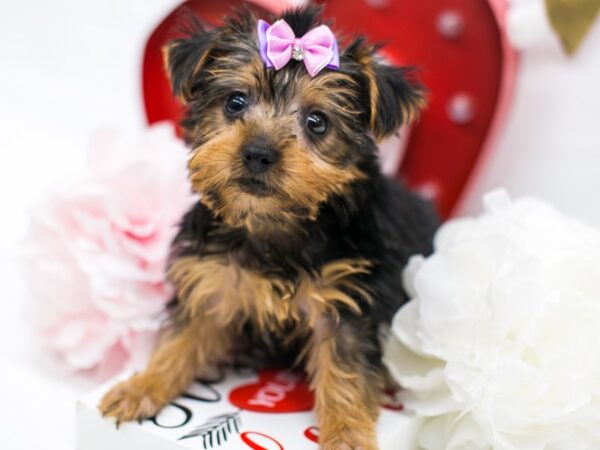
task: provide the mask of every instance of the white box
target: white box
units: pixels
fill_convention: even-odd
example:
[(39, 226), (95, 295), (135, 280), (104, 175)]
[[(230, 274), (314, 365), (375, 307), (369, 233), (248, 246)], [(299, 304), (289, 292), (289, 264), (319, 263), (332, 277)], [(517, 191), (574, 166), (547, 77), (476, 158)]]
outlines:
[[(218, 380), (208, 381), (196, 381), (183, 395), (168, 406), (154, 419), (136, 423), (125, 423), (117, 430), (113, 420), (103, 419), (96, 407), (102, 396), (118, 379), (113, 380), (100, 389), (77, 403), (76, 424), (77, 450), (129, 450), (133, 449), (156, 450), (206, 449), (229, 450), (317, 450), (318, 430), (315, 416), (312, 411), (313, 397), (301, 376), (290, 371), (270, 369), (259, 372), (230, 370)], [(415, 433), (419, 422), (396, 406), (389, 405), (382, 408), (377, 427), (378, 437), (381, 450), (411, 450), (415, 448)]]

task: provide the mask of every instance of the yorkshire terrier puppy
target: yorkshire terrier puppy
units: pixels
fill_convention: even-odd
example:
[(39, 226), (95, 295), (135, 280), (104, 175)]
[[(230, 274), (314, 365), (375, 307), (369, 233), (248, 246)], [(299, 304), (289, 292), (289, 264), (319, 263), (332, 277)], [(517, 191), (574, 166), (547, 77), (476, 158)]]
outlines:
[(376, 54), (377, 48), (358, 38), (341, 48), (328, 26), (321, 24), (321, 8), (309, 5), (286, 13), (271, 25), (245, 12), (206, 32), (199, 24), (188, 37), (169, 43), (164, 53), (173, 91), (188, 107), (183, 127), (190, 150), (189, 179), (201, 199), (183, 219), (179, 233), (174, 242), (168, 276), (177, 289), (170, 322), (146, 370), (116, 386), (101, 400), (100, 411), (120, 422), (153, 417), (166, 404), (178, 396), (201, 371), (261, 348), (263, 355), (295, 360), (307, 372), (314, 390), (320, 429), (320, 447), (327, 450), (376, 449), (375, 423), (387, 374), (381, 360), (380, 336), (406, 298), (402, 285), (402, 270), (411, 254), (430, 254), (437, 219), (431, 206), (380, 172), (376, 143), (416, 116), (424, 103), (422, 88), (412, 79), (410, 70), (386, 64)]

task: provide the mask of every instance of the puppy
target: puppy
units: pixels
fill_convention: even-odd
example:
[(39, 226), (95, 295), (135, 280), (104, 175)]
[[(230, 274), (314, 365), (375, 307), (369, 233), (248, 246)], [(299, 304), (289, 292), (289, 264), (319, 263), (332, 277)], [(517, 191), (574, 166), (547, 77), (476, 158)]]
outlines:
[(100, 411), (120, 422), (151, 418), (166, 404), (180, 394), (202, 370), (236, 359), (236, 355), (261, 355), (261, 361), (293, 360), (307, 372), (314, 390), (322, 450), (377, 449), (375, 424), (387, 373), (381, 362), (380, 336), (406, 298), (401, 283), (402, 270), (411, 254), (430, 254), (437, 219), (430, 205), (380, 173), (376, 142), (392, 134), (417, 115), (424, 102), (422, 88), (412, 80), (410, 70), (385, 64), (376, 54), (377, 49), (358, 37), (342, 48), (329, 28), (321, 23), (320, 7), (306, 6), (288, 12), (270, 25), (246, 11), (208, 32), (198, 25), (186, 37), (168, 44), (164, 55), (174, 94), (188, 106), (183, 128), (190, 150), (188, 178), (201, 199), (184, 218), (174, 243), (167, 276), (177, 289), (169, 323), (147, 369), (115, 387), (101, 400)]

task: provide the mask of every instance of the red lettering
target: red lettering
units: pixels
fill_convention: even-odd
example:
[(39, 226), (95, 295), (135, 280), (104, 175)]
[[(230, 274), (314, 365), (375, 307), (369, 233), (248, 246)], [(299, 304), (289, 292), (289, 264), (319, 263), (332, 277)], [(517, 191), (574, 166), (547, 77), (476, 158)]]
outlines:
[[(284, 448), (277, 440), (272, 437), (262, 433), (250, 431), (244, 432), (240, 435), (243, 442), (249, 447), (254, 450), (284, 450)], [(276, 445), (277, 447), (270, 445), (270, 443)], [(256, 442), (257, 437), (260, 444)]]
[(311, 426), (304, 431), (304, 436), (309, 440), (315, 443), (319, 443), (319, 428), (314, 426)]

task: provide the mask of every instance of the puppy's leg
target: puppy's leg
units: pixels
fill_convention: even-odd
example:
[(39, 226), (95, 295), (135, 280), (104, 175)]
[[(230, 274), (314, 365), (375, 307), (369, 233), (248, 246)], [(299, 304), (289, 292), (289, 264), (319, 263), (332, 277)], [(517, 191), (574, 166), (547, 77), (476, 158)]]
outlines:
[(374, 350), (372, 342), (364, 341), (353, 327), (342, 325), (335, 330), (324, 332), (317, 327), (311, 338), (307, 368), (311, 378), (316, 397), (316, 411), (319, 418), (320, 430), (320, 445), (322, 450), (377, 450), (375, 425), (379, 410), (381, 390), (381, 378), (369, 365), (369, 351)]
[(101, 400), (99, 408), (103, 415), (115, 418), (118, 422), (146, 419), (155, 415), (170, 401), (178, 396), (193, 380), (199, 367), (216, 362), (225, 356), (231, 347), (231, 331), (218, 326), (209, 319), (191, 321), (181, 330), (171, 332), (153, 354), (146, 370), (113, 387)]

